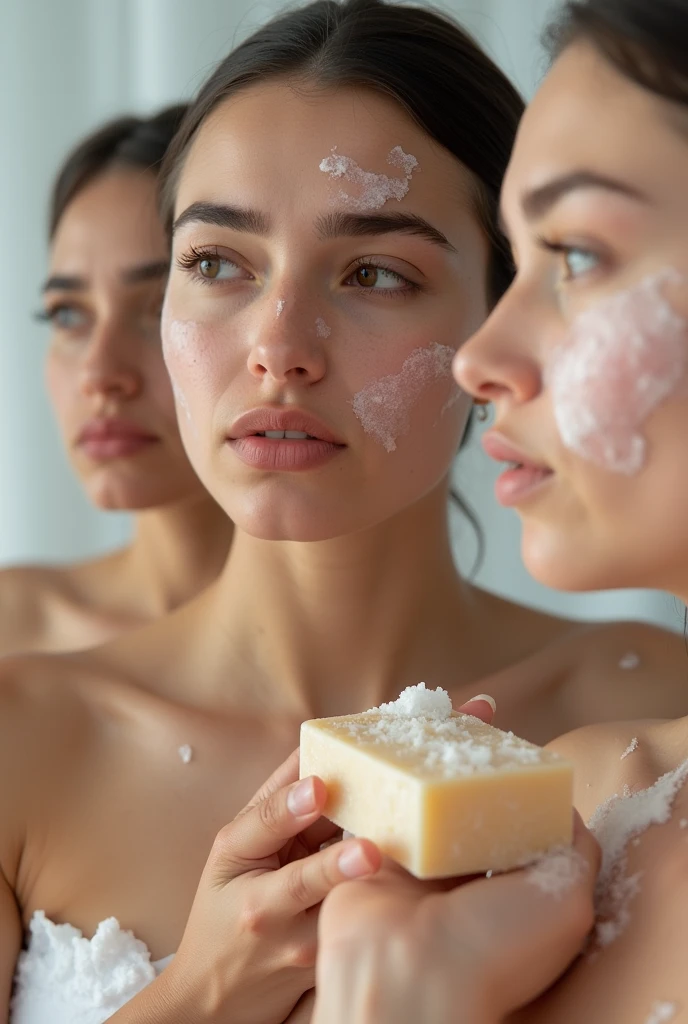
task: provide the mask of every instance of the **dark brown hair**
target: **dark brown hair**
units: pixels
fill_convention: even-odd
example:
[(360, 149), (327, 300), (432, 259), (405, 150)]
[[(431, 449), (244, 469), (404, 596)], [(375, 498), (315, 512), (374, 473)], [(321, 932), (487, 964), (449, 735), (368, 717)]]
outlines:
[(51, 240), (66, 208), (79, 192), (100, 174), (115, 166), (131, 167), (158, 173), (164, 156), (186, 110), (186, 104), (166, 108), (150, 118), (123, 116), (107, 123), (80, 141), (65, 159), (57, 175), (51, 196), (49, 218), (49, 236)]
[(522, 99), (506, 77), (465, 31), (448, 18), (431, 10), (374, 0), (318, 0), (278, 16), (233, 50), (217, 67), (191, 104), (161, 169), (161, 214), (169, 230), (178, 180), (188, 149), (204, 120), (224, 99), (253, 84), (279, 77), (320, 88), (349, 86), (374, 90), (396, 100), (424, 131), (458, 159), (474, 175), (477, 211), (490, 242), (491, 252), (487, 285), (490, 302), (496, 302), (514, 275), (510, 249), (498, 226), (497, 214), (500, 189), (523, 108)]
[(545, 41), (552, 56), (556, 58), (565, 48), (577, 41), (588, 41), (619, 71), (630, 80), (664, 98), (688, 106), (688, 5), (685, 0), (568, 0), (559, 16), (547, 30)]

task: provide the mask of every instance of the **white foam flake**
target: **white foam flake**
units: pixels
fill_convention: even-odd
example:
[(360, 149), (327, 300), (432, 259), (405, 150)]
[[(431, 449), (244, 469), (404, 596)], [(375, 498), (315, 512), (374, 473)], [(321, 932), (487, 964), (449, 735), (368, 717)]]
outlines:
[(328, 338), (332, 332), (330, 327), (326, 323), (322, 317), (318, 317), (315, 322), (316, 329), (316, 333), (319, 337), (324, 338)]
[(570, 847), (560, 847), (552, 850), (535, 862), (526, 872), (525, 876), (527, 881), (545, 893), (559, 899), (584, 878), (589, 869), (588, 863), (578, 851)]
[(675, 1018), (680, 1008), (677, 1003), (665, 1001), (655, 1001), (651, 1008), (649, 1016), (645, 1019), (645, 1024), (667, 1024)]
[(279, 318), (284, 310), (287, 301), (283, 299), (279, 299), (276, 304), (276, 318)]
[(421, 716), (433, 718), (442, 721), (448, 720), (452, 714), (452, 704), (448, 692), (440, 687), (433, 690), (427, 688), (425, 682), (407, 687), (395, 701), (381, 704), (378, 708), (369, 709), (371, 712), (376, 711), (383, 714), (401, 716)]
[(619, 760), (623, 760), (635, 751), (638, 747), (638, 737), (633, 737), (628, 745), (621, 755)]
[(623, 656), (619, 662), (619, 667), (623, 670), (633, 670), (639, 667), (640, 663), (640, 658), (637, 653), (630, 651)]
[(670, 820), (674, 800), (688, 777), (688, 759), (671, 771), (667, 772), (649, 788), (631, 792), (626, 785), (621, 795), (614, 794), (596, 809), (588, 824), (601, 846), (602, 862), (596, 885), (596, 917), (595, 938), (599, 946), (607, 946), (625, 930), (631, 918), (630, 905), (639, 891), (642, 871), (629, 876), (626, 848), (653, 824), (663, 824)]
[(410, 431), (410, 410), (429, 385), (452, 376), (452, 363), (455, 352), (451, 347), (435, 343), (428, 347), (416, 349), (404, 362), (399, 373), (388, 375), (372, 382), (356, 394), (352, 400), (353, 410), (363, 427), (364, 431), (380, 442), (389, 454), (396, 450), (398, 437)]
[(421, 169), (415, 157), (404, 152), (401, 146), (395, 146), (387, 156), (388, 165), (401, 169), (403, 176), (391, 176), (364, 170), (351, 158), (338, 153), (335, 146), (331, 151), (331, 155), (320, 162), (319, 169), (334, 179), (345, 179), (360, 189), (359, 195), (353, 196), (341, 188), (336, 198), (350, 209), (368, 211), (380, 209), (391, 199), (401, 201), (408, 192), (412, 175)]
[(188, 744), (184, 744), (178, 747), (178, 754), (181, 760), (185, 765), (190, 763), (193, 757), (193, 751), (192, 747)]

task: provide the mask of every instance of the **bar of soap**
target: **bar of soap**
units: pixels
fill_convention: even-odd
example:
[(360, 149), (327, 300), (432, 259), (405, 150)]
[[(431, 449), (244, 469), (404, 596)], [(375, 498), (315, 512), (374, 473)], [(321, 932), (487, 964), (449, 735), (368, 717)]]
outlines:
[(318, 775), (329, 789), (324, 815), (352, 834), (373, 840), (381, 849), (421, 880), (509, 869), (525, 864), (554, 848), (572, 843), (573, 766), (559, 756), (470, 716), (453, 712), (447, 691), (426, 689), (423, 683), (406, 689), (398, 700), (361, 714), (307, 721), (301, 725), (300, 776)]

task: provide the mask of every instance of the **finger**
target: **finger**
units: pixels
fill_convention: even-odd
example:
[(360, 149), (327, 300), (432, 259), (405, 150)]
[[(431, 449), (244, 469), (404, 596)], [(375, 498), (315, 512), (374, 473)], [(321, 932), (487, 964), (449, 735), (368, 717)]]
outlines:
[(380, 852), (375, 844), (366, 839), (349, 839), (305, 858), (286, 865), (272, 874), (270, 883), (273, 887), (271, 906), (276, 914), (294, 916), (322, 902), (331, 891), (342, 882), (371, 877), (378, 871), (382, 861)]
[(236, 876), (260, 867), (267, 867), (265, 861), (279, 852), (287, 842), (318, 819), (326, 802), (327, 793), (325, 785), (319, 778), (312, 776), (277, 790), (261, 802), (246, 810), (221, 830), (215, 842), (213, 854), (216, 883), (224, 884)]
[(493, 697), (486, 694), (479, 694), (458, 708), (458, 712), (470, 715), (479, 719), (487, 724), (491, 724), (496, 712), (496, 703)]
[(296, 781), (299, 777), (299, 769), (300, 751), (297, 747), (289, 756), (272, 774), (254, 795), (240, 813), (243, 813), (265, 800), (279, 789)]

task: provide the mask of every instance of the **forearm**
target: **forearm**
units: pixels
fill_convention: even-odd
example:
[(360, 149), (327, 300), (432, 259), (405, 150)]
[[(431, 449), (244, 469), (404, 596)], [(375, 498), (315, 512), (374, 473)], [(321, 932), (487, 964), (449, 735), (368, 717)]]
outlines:
[(177, 1024), (211, 1024), (212, 1018), (205, 1014), (198, 999), (194, 998), (192, 991), (187, 991), (182, 978), (177, 978), (169, 966), (157, 979), (147, 986), (142, 991), (108, 1019), (116, 1024), (166, 1024), (170, 1022)]

